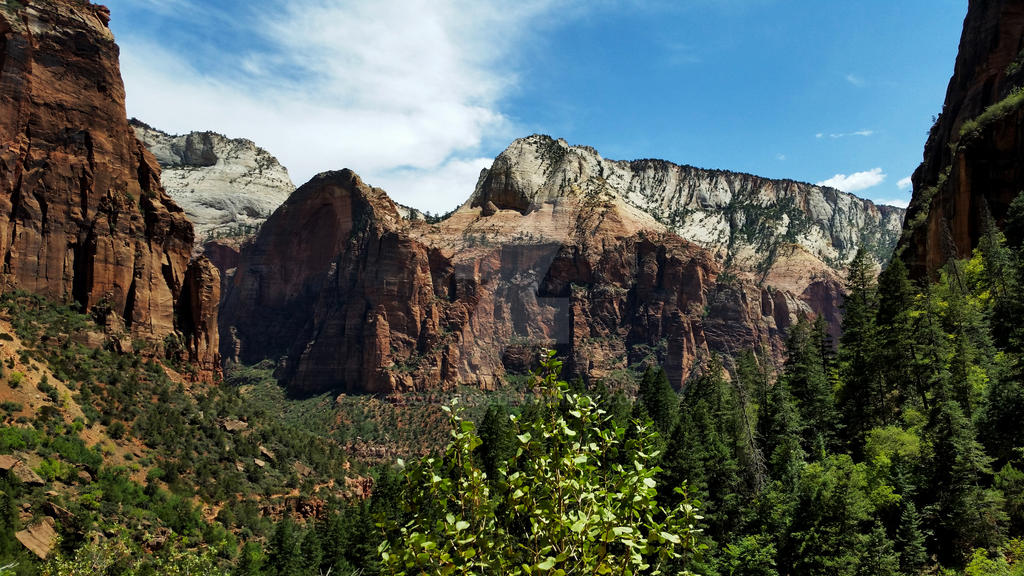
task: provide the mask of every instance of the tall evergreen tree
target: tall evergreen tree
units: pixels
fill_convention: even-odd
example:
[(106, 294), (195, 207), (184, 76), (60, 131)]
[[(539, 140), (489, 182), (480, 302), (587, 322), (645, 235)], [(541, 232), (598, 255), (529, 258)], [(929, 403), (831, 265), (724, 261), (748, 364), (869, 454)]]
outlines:
[(759, 426), (762, 436), (762, 450), (768, 462), (771, 478), (791, 486), (806, 456), (802, 446), (802, 424), (787, 386), (785, 379), (780, 379), (769, 391), (766, 403), (759, 416)]
[(302, 539), (300, 547), (301, 551), (301, 557), (302, 573), (312, 575), (319, 575), (322, 571), (324, 562), (324, 552), (321, 540), (317, 530), (311, 527), (307, 530)]
[(296, 526), (290, 517), (285, 517), (277, 525), (269, 543), (268, 557), (266, 568), (269, 573), (275, 576), (292, 576), (301, 573), (303, 568), (303, 560), (300, 548), (300, 542)]
[(835, 410), (835, 402), (832, 384), (826, 371), (826, 361), (822, 354), (823, 328), (814, 329), (806, 319), (802, 319), (790, 328), (787, 343), (787, 357), (782, 378), (794, 402), (803, 427), (801, 434), (804, 452), (814, 459), (823, 457), (826, 449), (834, 446), (837, 429), (838, 416)]
[(894, 257), (879, 277), (878, 282), (879, 301), (876, 318), (877, 322), (879, 344), (879, 362), (884, 389), (897, 392), (896, 407), (900, 412), (909, 404), (917, 405), (919, 390), (913, 385), (914, 381), (911, 369), (914, 363), (913, 328), (916, 291), (909, 277), (907, 268), (901, 259)]
[(263, 566), (265, 558), (263, 552), (258, 544), (253, 541), (248, 541), (242, 548), (239, 554), (237, 565), (234, 574), (238, 576), (260, 576), (265, 573), (263, 571)]
[(874, 278), (873, 266), (865, 249), (860, 247), (849, 267), (843, 310), (842, 334), (839, 355), (839, 365), (842, 385), (838, 392), (837, 403), (843, 426), (841, 434), (852, 453), (859, 456), (868, 430), (889, 420), (892, 411), (890, 394), (883, 387), (878, 367), (878, 337), (875, 317), (877, 306), (877, 289)]
[(675, 486), (684, 481), (693, 489), (697, 497), (703, 504), (703, 511), (709, 525), (708, 534), (719, 543), (729, 534), (739, 521), (744, 490), (741, 465), (738, 456), (740, 440), (737, 436), (738, 428), (737, 407), (732, 388), (724, 379), (722, 367), (716, 357), (711, 363), (706, 373), (688, 383), (680, 404), (678, 422), (669, 440), (662, 463), (666, 486)]
[(664, 369), (652, 366), (647, 368), (639, 383), (637, 398), (637, 403), (650, 418), (661, 435), (666, 438), (672, 431), (677, 421), (680, 399), (670, 384)]
[(951, 394), (939, 392), (937, 401), (930, 415), (925, 437), (928, 450), (923, 471), (926, 489), (921, 496), (927, 503), (924, 509), (924, 520), (933, 538), (930, 549), (946, 565), (960, 564), (967, 559), (972, 548), (979, 547), (992, 548), (1000, 543), (1002, 531), (1006, 521), (1001, 494), (989, 488), (991, 476), (991, 460), (976, 439), (972, 423), (964, 415), (961, 407)]
[(482, 443), (476, 452), (482, 467), (490, 481), (499, 481), (498, 472), (500, 465), (513, 457), (518, 446), (510, 419), (510, 413), (507, 406), (502, 403), (491, 403), (488, 408), (480, 424), (479, 433)]
[[(780, 548), (779, 566), (790, 566), (792, 574), (831, 576), (853, 576), (863, 574), (860, 568), (878, 551), (887, 557), (891, 556), (891, 544), (887, 544), (884, 534), (875, 534), (873, 528), (865, 530), (873, 512), (865, 466), (855, 463), (848, 455), (833, 455), (819, 462), (809, 464), (802, 469), (794, 488), (796, 500), (792, 520)], [(885, 560), (883, 567), (889, 566), (892, 560)], [(877, 549), (871, 550), (868, 543)]]
[(921, 528), (921, 520), (916, 507), (911, 499), (904, 498), (901, 505), (899, 522), (895, 539), (895, 549), (899, 556), (899, 568), (906, 574), (919, 574), (927, 561), (926, 541)]

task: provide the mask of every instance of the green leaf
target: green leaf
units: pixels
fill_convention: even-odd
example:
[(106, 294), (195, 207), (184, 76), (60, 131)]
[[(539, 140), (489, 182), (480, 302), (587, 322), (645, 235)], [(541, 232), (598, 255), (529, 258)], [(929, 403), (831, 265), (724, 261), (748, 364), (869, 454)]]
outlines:
[(677, 535), (663, 531), (659, 532), (660, 537), (667, 541), (678, 545), (681, 541), (680, 537)]

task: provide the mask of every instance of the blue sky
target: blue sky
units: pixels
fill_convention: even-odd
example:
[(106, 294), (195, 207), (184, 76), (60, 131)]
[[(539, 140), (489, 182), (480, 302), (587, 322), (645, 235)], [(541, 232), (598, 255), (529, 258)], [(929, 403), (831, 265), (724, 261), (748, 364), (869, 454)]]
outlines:
[(663, 158), (674, 162), (833, 185), (877, 201), (899, 204), (910, 199), (906, 179), (920, 161), (928, 127), (941, 107), (956, 53), (967, 0), (865, 0), (860, 2), (761, 0), (521, 0), (513, 3), (488, 0), (271, 0), (262, 2), (185, 0), (107, 0), (120, 50), (129, 114), (171, 133), (208, 129), (253, 140), (282, 160), (298, 186), (319, 171), (349, 167), (402, 203), (437, 212), (449, 209), (469, 197), (480, 171), (515, 138), (537, 132), (596, 148), (607, 159)]

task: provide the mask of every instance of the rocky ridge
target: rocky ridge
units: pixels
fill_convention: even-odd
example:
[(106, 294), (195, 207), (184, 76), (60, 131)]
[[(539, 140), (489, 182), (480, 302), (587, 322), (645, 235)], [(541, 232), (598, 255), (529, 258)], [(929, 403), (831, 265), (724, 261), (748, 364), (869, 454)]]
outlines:
[(616, 161), (605, 159), (592, 147), (576, 146), (540, 134), (517, 140), (501, 154), (479, 184), (469, 204), (473, 207), (485, 207), (489, 201), (495, 209), (513, 209), (524, 213), (568, 195), (609, 194), (649, 214), (683, 238), (712, 251), (721, 262), (734, 263), (739, 269), (769, 270), (779, 248), (787, 244), (798, 245), (833, 269), (841, 269), (853, 258), (859, 245), (867, 246), (879, 263), (886, 262), (900, 233), (904, 209), (888, 206), (877, 206), (870, 201), (834, 189), (788, 180), (772, 180), (747, 174), (696, 168), (659, 160)]
[[(515, 141), (483, 176), (473, 196), (451, 216), (436, 225), (410, 218), (381, 190), (368, 186), (350, 171), (322, 174), (298, 189), (242, 251), (236, 273), (226, 284), (221, 326), (223, 355), (245, 362), (279, 359), (279, 375), (297, 393), (329, 390), (387, 392), (466, 384), (488, 388), (500, 385), (507, 375), (530, 369), (540, 347), (555, 347), (566, 357), (569, 376), (613, 379), (628, 367), (654, 361), (665, 366), (677, 387), (712, 353), (730, 355), (756, 347), (772, 360), (781, 358), (784, 330), (801, 316), (823, 314), (837, 329), (842, 288), (840, 265), (852, 258), (858, 242), (876, 243), (879, 254), (892, 248), (902, 211), (874, 205), (833, 190), (728, 173), (704, 171), (655, 161), (627, 163), (602, 160), (595, 151), (539, 135)], [(850, 216), (859, 227), (835, 225)]]
[(949, 83), (942, 111), (929, 133), (922, 162), (913, 175), (913, 194), (897, 253), (907, 264), (914, 278), (935, 274), (951, 257), (961, 258), (970, 256), (990, 221), (1001, 227), (1010, 203), (1024, 188), (1024, 71), (1024, 4), (1010, 0), (970, 0), (954, 71)]
[(134, 119), (131, 123), (136, 135), (155, 156), (162, 169), (161, 182), (167, 192), (183, 209), (195, 227), (196, 235), (201, 239), (225, 236), (241, 236), (253, 233), (266, 219), (295, 189), (287, 171), (270, 153), (246, 139), (231, 139), (214, 132), (196, 132), (173, 136)]
[[(7, 3), (0, 10), (0, 63), (3, 77), (0, 92), (0, 245), (5, 287), (39, 293), (60, 301), (74, 301), (106, 322), (108, 330), (163, 346), (168, 337), (178, 334), (184, 339), (188, 355), (207, 374), (219, 368), (217, 332), (198, 333), (216, 322), (216, 270), (191, 257), (194, 237), (192, 224), (160, 185), (160, 169), (155, 159), (135, 137), (126, 117), (117, 46), (108, 27), (109, 13), (104, 7), (78, 1), (56, 0), (47, 2)], [(207, 294), (199, 299), (186, 296), (198, 293)]]

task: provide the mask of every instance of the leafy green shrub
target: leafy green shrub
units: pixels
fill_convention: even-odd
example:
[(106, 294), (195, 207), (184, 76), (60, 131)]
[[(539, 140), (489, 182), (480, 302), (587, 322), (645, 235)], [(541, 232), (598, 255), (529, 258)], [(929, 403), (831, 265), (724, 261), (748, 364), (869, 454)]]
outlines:
[(79, 576), (97, 574), (123, 574), (129, 576), (145, 574), (159, 574), (163, 576), (181, 576), (202, 574), (208, 576), (224, 576), (225, 572), (218, 567), (212, 551), (199, 552), (185, 548), (182, 543), (174, 540), (156, 555), (148, 554), (139, 549), (139, 545), (122, 536), (112, 539), (100, 539), (97, 534), (90, 542), (78, 548), (71, 556), (59, 555), (47, 562), (40, 573), (44, 576)]
[(38, 390), (43, 393), (46, 394), (49, 399), (56, 404), (60, 405), (61, 401), (59, 391), (53, 386), (48, 383), (48, 379), (44, 376), (37, 386)]
[(124, 438), (127, 432), (127, 430), (123, 422), (118, 420), (111, 423), (107, 430), (108, 434), (112, 439), (116, 440), (120, 440)]
[(50, 482), (57, 480), (63, 480), (69, 477), (72, 471), (68, 466), (59, 460), (54, 460), (47, 458), (42, 461), (36, 471), (41, 477)]
[(9, 453), (15, 450), (22, 451), (35, 448), (39, 444), (40, 438), (40, 433), (36, 430), (32, 428), (12, 427), (0, 428), (0, 453)]
[(91, 471), (98, 471), (103, 462), (102, 456), (96, 449), (90, 448), (78, 437), (70, 436), (62, 436), (53, 439), (50, 443), (50, 447), (58, 453), (62, 459), (74, 464), (83, 465)]
[(639, 423), (628, 435), (625, 428), (610, 425), (604, 410), (589, 395), (572, 393), (567, 383), (556, 378), (561, 364), (549, 354), (539, 388), (544, 403), (533, 418), (512, 419), (518, 445), (514, 458), (499, 465), (497, 482), (490, 482), (472, 455), (482, 442), (473, 423), (452, 412), (451, 440), (443, 457), (426, 458), (407, 470), (404, 501), (411, 520), (379, 547), (386, 574), (492, 574), (496, 575), (549, 574), (657, 574), (671, 566), (680, 574), (686, 574), (687, 557), (696, 550), (698, 513), (681, 486), (682, 504), (668, 511), (657, 502), (657, 432)]
[(8, 379), (8, 383), (11, 388), (18, 388), (22, 382), (24, 378), (24, 374), (20, 372), (12, 372)]
[(974, 137), (980, 134), (981, 130), (994, 121), (1003, 117), (1011, 113), (1020, 107), (1024, 102), (1024, 87), (1017, 87), (1007, 97), (987, 107), (984, 112), (977, 117), (967, 121), (962, 124), (959, 133), (961, 138), (967, 138)]

